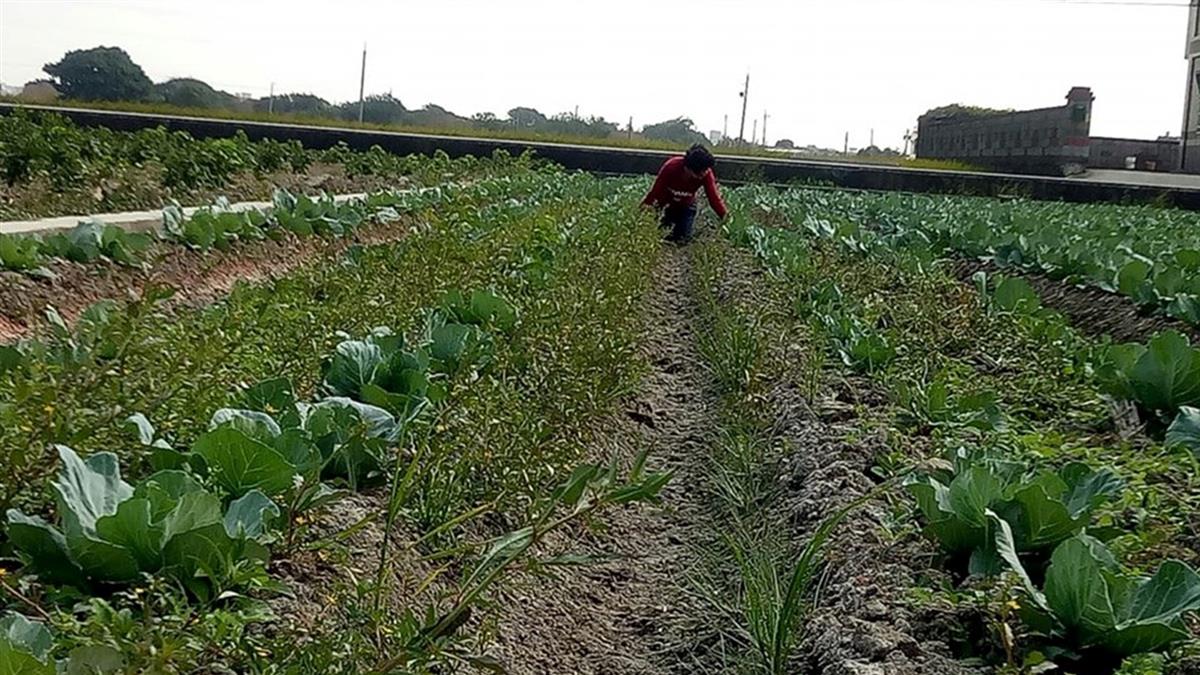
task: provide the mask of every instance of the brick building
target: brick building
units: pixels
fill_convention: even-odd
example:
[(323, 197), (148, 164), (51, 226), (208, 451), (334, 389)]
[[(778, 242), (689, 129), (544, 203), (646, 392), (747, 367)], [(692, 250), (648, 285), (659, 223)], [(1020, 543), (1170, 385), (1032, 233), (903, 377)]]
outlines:
[(1094, 96), (1088, 87), (1073, 87), (1067, 95), (1065, 106), (1013, 112), (979, 110), (955, 106), (932, 110), (919, 118), (916, 152), (918, 158), (954, 160), (996, 171), (1058, 175), (1077, 173), (1083, 170), (1089, 163), (1089, 134)]
[(1130, 169), (1155, 172), (1169, 172), (1178, 171), (1181, 146), (1179, 138), (1166, 136), (1153, 140), (1142, 140), (1093, 136), (1090, 140), (1089, 168), (1118, 169)]
[(1185, 57), (1188, 63), (1185, 99), (1185, 108), (1182, 125), (1182, 137), (1180, 167), (1183, 171), (1190, 173), (1200, 173), (1200, 9), (1193, 0), (1189, 12), (1187, 38)]

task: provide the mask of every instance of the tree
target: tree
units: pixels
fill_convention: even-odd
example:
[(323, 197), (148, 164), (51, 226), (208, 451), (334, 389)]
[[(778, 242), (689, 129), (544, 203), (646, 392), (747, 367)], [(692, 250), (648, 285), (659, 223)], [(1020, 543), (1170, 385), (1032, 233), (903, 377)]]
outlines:
[(641, 134), (645, 137), (684, 145), (691, 145), (697, 143), (707, 143), (707, 138), (695, 129), (693, 121), (688, 118), (681, 117), (643, 127)]
[[(403, 122), (406, 110), (401, 102), (390, 94), (371, 95), (365, 98), (363, 108), (363, 121), (375, 124), (399, 124)], [(359, 101), (349, 101), (338, 106), (342, 118), (349, 120), (357, 120), (359, 113)]]
[[(273, 102), (270, 97), (258, 99), (253, 102), (253, 109), (258, 112), (272, 111), (276, 113), (312, 116), (335, 116), (335, 107), (324, 99), (309, 93), (289, 93), (275, 96)], [(357, 104), (355, 102), (354, 119), (357, 119)]]
[(479, 128), (491, 130), (498, 130), (502, 125), (502, 121), (494, 114), (490, 112), (477, 113), (472, 116), (471, 121), (473, 125)]
[(795, 149), (795, 144), (792, 140), (788, 139), (780, 139), (775, 143), (774, 147), (780, 149)]
[(136, 64), (123, 49), (115, 47), (97, 47), (92, 49), (70, 51), (57, 63), (48, 64), (42, 69), (54, 79), (57, 90), (67, 98), (87, 100), (138, 101), (147, 99), (152, 94), (153, 84), (141, 67)]
[(952, 104), (930, 109), (922, 117), (946, 118), (959, 119), (982, 118), (1008, 114), (1015, 111), (1012, 109), (998, 109), (976, 106), (970, 106), (959, 104)]
[(435, 128), (454, 127), (463, 127), (471, 125), (471, 121), (455, 114), (435, 104), (428, 104), (421, 109), (407, 113), (403, 119), (404, 123), (411, 125)]
[(867, 157), (899, 157), (902, 155), (899, 151), (892, 148), (886, 148), (882, 149), (876, 146), (872, 145), (858, 151), (858, 156)]
[(155, 99), (171, 105), (196, 108), (210, 108), (233, 107), (237, 100), (234, 96), (226, 92), (216, 90), (205, 82), (190, 78), (178, 78), (154, 85), (154, 95)]
[(607, 121), (600, 117), (581, 118), (569, 113), (563, 113), (554, 116), (539, 126), (534, 127), (536, 130), (558, 135), (585, 137), (606, 138), (616, 131), (617, 125)]
[(547, 118), (536, 109), (524, 107), (517, 107), (508, 111), (508, 119), (511, 125), (522, 127), (535, 127), (543, 125), (547, 122)]

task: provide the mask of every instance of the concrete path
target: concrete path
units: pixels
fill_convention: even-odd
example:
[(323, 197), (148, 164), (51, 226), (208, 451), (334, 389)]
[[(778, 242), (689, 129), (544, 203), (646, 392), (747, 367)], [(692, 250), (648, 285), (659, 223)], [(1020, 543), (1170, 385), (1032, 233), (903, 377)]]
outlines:
[(1146, 171), (1106, 169), (1089, 169), (1085, 173), (1069, 178), (1073, 180), (1092, 182), (1129, 184), (1155, 187), (1181, 189), (1200, 189), (1200, 175), (1150, 172)]
[[(95, 220), (108, 224), (116, 225), (131, 231), (149, 231), (161, 227), (163, 221), (162, 210), (154, 210), (136, 211), (86, 216), (80, 215), (66, 216), (34, 220), (0, 222), (0, 233), (29, 235), (46, 234), (74, 228), (81, 222)], [(259, 210), (269, 210), (273, 206), (272, 202), (266, 201), (232, 203), (229, 209), (234, 211)], [(365, 197), (364, 192), (334, 196), (335, 201), (340, 202)], [(185, 216), (189, 217), (202, 207), (187, 207), (183, 209)]]

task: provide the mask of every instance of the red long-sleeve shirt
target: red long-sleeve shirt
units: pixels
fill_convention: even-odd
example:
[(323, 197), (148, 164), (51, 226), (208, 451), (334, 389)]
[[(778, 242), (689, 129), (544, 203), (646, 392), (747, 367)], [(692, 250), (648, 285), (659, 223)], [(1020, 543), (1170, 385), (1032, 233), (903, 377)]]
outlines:
[(697, 190), (703, 187), (710, 205), (719, 218), (725, 218), (727, 210), (718, 190), (713, 170), (709, 169), (697, 178), (686, 170), (683, 157), (673, 157), (663, 164), (651, 189), (642, 202), (648, 206), (690, 205), (695, 203)]

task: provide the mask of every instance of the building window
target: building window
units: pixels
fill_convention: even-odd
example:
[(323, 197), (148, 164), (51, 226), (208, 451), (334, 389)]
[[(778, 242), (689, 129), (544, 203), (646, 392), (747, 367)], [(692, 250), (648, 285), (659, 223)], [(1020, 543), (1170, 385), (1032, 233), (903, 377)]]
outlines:
[(1087, 106), (1083, 104), (1077, 104), (1073, 106), (1071, 116), (1072, 122), (1077, 123), (1083, 123), (1087, 121)]

